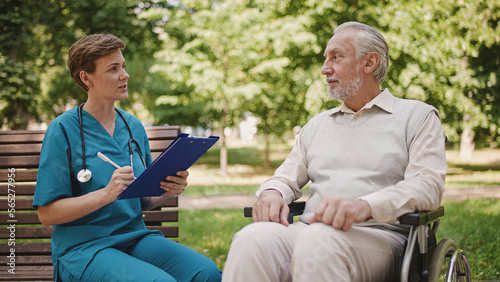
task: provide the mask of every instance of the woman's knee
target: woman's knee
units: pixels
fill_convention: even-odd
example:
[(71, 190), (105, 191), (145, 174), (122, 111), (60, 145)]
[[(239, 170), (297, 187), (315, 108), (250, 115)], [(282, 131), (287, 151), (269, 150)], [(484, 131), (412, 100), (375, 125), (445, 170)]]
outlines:
[(155, 266), (131, 256), (119, 250), (111, 248), (107, 248), (97, 253), (92, 261), (87, 266), (82, 276), (82, 281), (145, 281), (149, 282), (164, 281), (176, 281), (172, 276), (161, 269)]
[(221, 281), (222, 277), (222, 273), (214, 262), (210, 260), (205, 265), (201, 266), (201, 267), (200, 271), (196, 273), (196, 274), (191, 281), (198, 282), (210, 282)]

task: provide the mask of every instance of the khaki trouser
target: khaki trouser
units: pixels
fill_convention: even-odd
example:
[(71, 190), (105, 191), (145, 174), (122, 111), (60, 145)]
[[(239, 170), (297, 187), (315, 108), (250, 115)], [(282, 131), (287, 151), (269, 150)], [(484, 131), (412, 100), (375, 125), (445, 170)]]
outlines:
[(315, 281), (390, 281), (395, 279), (394, 274), (398, 268), (399, 259), (403, 251), (405, 241), (400, 235), (390, 232), (373, 228), (354, 226), (346, 232), (321, 223), (317, 223), (309, 225), (301, 222), (295, 223), (287, 227), (277, 223), (263, 222), (249, 224), (234, 236), (223, 272), (222, 281), (231, 282), (254, 281)]

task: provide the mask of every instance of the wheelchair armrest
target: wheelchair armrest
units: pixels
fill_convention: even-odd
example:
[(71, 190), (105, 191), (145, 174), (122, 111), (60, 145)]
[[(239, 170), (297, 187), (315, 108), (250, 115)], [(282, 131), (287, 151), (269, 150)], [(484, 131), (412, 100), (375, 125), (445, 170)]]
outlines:
[[(412, 213), (408, 213), (400, 217), (399, 220), (401, 224), (411, 225), (415, 226), (424, 225), (435, 221), (444, 215), (444, 208), (445, 207), (441, 206), (437, 209), (432, 211), (420, 211)], [(294, 202), (289, 205), (290, 211), (289, 216), (294, 216), (302, 214), (304, 210), (305, 206), (305, 202)], [(244, 207), (244, 217), (252, 217), (252, 211), (253, 207)]]
[(306, 202), (305, 201), (302, 201), (298, 202), (294, 202), (288, 205), (290, 210), (290, 214), (297, 215), (301, 215), (304, 211)]
[(424, 225), (435, 221), (444, 215), (444, 208), (445, 207), (441, 206), (437, 209), (432, 211), (420, 211), (412, 213), (408, 213), (404, 215), (399, 218), (399, 222), (402, 224), (412, 225), (415, 226)]
[(244, 207), (244, 217), (252, 217), (252, 213), (253, 207)]

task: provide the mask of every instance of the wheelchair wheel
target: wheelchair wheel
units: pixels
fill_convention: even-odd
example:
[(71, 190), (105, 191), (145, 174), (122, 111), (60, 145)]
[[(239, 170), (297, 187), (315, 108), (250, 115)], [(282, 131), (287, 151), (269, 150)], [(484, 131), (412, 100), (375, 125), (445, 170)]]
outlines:
[(457, 246), (453, 240), (449, 238), (446, 238), (440, 241), (431, 259), (429, 281), (433, 282), (438, 281), (472, 281), (470, 267), (466, 256)]

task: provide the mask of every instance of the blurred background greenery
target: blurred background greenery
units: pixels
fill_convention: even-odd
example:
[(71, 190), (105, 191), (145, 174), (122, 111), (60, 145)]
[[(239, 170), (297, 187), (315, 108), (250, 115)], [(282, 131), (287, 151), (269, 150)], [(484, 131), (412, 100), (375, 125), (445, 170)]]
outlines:
[[(270, 144), (292, 137), (293, 127), (302, 126), (314, 115), (339, 103), (327, 98), (324, 79), (319, 72), (323, 61), (323, 50), (335, 27), (346, 21), (356, 20), (372, 25), (383, 33), (389, 43), (391, 64), (388, 76), (382, 86), (390, 89), (395, 96), (422, 100), (439, 108), (450, 146), (461, 146), (461, 155), (470, 158), (475, 147), (498, 147), (500, 104), (499, 78), (500, 52), (499, 1), (495, 0), (336, 0), (147, 0), (2, 0), (0, 8), (0, 128), (6, 129), (44, 128), (56, 116), (86, 100), (86, 95), (70, 78), (66, 65), (67, 51), (76, 40), (91, 33), (114, 33), (127, 43), (124, 54), (131, 77), (129, 83), (129, 99), (120, 102), (119, 106), (133, 113), (147, 124), (172, 124), (207, 129), (221, 136), (221, 165), (224, 171), (227, 161), (227, 143), (222, 130), (240, 125), (250, 117), (255, 118), (256, 134), (263, 138), (268, 152)], [(270, 167), (267, 153), (264, 162)]]
[[(336, 27), (343, 22), (354, 20), (366, 23), (380, 30), (388, 42), (391, 62), (388, 75), (382, 87), (388, 87), (395, 96), (420, 100), (435, 106), (439, 110), (448, 140), (450, 169), (447, 181), (447, 188), (498, 186), (500, 161), (495, 153), (499, 151), (500, 87), (500, 2), (495, 0), (163, 0), (1, 0), (0, 7), (0, 129), (44, 129), (54, 117), (84, 101), (87, 95), (70, 79), (66, 64), (68, 48), (78, 39), (91, 33), (113, 33), (127, 43), (124, 53), (129, 74), (129, 99), (119, 102), (118, 106), (134, 114), (147, 125), (171, 124), (193, 129), (193, 133), (221, 135), (222, 141), (193, 168), (190, 188), (186, 192), (187, 196), (253, 193), (261, 181), (270, 175), (288, 153), (297, 129), (314, 115), (339, 104), (327, 98), (325, 81), (320, 72), (323, 61), (323, 50)], [(500, 213), (498, 200), (478, 199), (458, 203), (445, 201), (448, 216), (442, 226), (442, 235), (456, 239), (459, 246), (471, 254), (475, 280), (499, 279), (498, 229)], [(222, 268), (232, 235), (250, 220), (241, 218), (241, 210), (180, 211), (181, 241), (212, 257)], [(251, 125), (250, 136), (241, 139), (242, 124)]]

